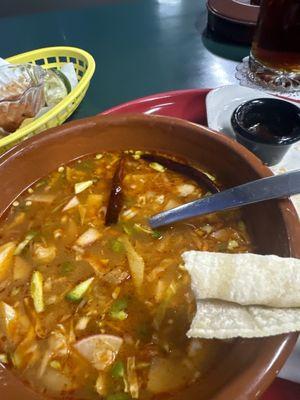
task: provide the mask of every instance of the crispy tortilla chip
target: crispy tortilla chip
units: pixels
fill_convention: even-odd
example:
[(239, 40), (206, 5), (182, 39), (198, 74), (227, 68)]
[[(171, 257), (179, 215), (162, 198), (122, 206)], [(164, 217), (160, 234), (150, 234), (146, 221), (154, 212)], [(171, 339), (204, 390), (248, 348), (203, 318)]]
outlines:
[(273, 255), (264, 256), (255, 254), (232, 254), (192, 251), (184, 253), (182, 256), (185, 262), (185, 267), (191, 275), (192, 282), (192, 286), (196, 299), (217, 299), (240, 304), (241, 305), (262, 305), (272, 307), (281, 308), (300, 307), (300, 260), (292, 258), (283, 258)]
[(296, 308), (284, 309), (272, 308), (260, 306), (242, 306), (237, 304), (220, 301), (202, 301), (197, 301), (197, 311), (187, 335), (189, 338), (226, 339), (237, 337), (249, 338), (271, 336), (300, 330), (300, 309)]

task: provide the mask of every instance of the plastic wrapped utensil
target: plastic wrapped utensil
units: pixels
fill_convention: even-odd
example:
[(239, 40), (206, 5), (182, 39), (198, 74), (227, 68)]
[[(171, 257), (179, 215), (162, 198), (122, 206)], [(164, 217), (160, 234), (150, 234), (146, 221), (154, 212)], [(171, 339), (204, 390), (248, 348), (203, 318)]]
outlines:
[(3, 130), (3, 134), (13, 132), (20, 126), (24, 119), (34, 117), (45, 104), (44, 93), (44, 83), (45, 71), (37, 65), (29, 64), (14, 65), (8, 64), (0, 66), (0, 126)]

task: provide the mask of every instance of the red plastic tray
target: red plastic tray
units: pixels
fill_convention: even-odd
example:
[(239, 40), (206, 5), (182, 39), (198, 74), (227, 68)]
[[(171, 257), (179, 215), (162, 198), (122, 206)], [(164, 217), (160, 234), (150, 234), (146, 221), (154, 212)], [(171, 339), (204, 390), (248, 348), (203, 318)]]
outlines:
[[(206, 113), (205, 98), (210, 89), (194, 89), (190, 90), (184, 90), (174, 91), (156, 94), (125, 103), (105, 111), (101, 114), (124, 114), (135, 113), (154, 114), (177, 117), (196, 123), (206, 125)], [(268, 390), (262, 396), (261, 400), (295, 400), (300, 399), (300, 385), (283, 379), (277, 378)]]

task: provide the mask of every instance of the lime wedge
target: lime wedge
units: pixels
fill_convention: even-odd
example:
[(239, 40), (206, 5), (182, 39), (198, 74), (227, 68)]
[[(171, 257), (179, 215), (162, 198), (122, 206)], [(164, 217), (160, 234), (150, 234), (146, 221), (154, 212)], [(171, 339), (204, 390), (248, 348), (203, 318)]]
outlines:
[(65, 75), (60, 71), (56, 69), (48, 69), (45, 79), (45, 84), (44, 89), (45, 99), (47, 106), (54, 106), (64, 99), (68, 94), (71, 90), (71, 85), (69, 81)]

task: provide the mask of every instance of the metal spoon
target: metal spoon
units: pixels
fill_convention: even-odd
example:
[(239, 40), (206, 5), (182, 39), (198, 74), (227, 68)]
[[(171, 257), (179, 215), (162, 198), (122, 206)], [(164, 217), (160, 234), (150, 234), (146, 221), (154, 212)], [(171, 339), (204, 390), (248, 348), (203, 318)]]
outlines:
[(300, 170), (290, 172), (275, 176), (260, 179), (238, 186), (229, 189), (213, 195), (194, 201), (155, 215), (149, 219), (149, 223), (152, 228), (156, 228), (186, 219), (211, 213), (221, 211), (272, 199), (288, 197), (292, 195), (300, 193)]

